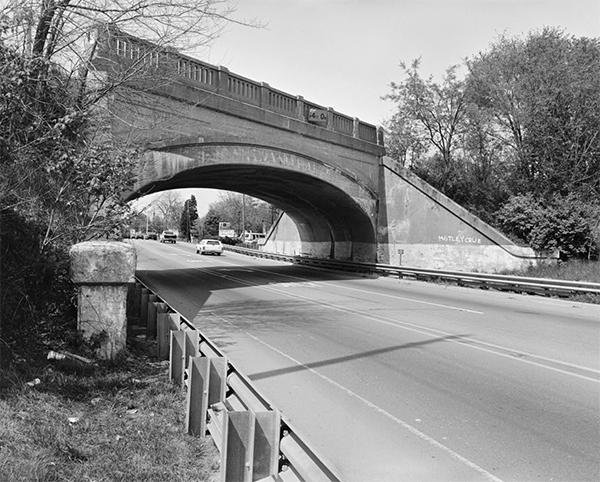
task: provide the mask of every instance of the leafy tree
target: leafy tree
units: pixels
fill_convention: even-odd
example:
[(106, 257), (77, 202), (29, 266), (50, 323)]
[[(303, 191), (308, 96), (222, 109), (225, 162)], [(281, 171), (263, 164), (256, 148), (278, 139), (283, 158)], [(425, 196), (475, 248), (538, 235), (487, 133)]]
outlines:
[(203, 236), (206, 237), (218, 238), (219, 234), (219, 223), (221, 222), (219, 214), (213, 209), (209, 208), (209, 210), (205, 216), (203, 220), (202, 225)]
[[(68, 248), (78, 241), (120, 234), (122, 225), (127, 225), (128, 208), (122, 201), (123, 193), (132, 187), (132, 167), (138, 154), (136, 149), (112, 137), (107, 127), (111, 124), (104, 101), (118, 87), (147, 74), (140, 66), (144, 59), (139, 59), (109, 81), (94, 74), (95, 33), (103, 27), (107, 33), (120, 29), (149, 40), (155, 51), (166, 48), (192, 48), (205, 44), (215, 37), (231, 12), (226, 3), (218, 0), (170, 1), (120, 1), (25, 0), (8, 2), (0, 11), (0, 260), (1, 346), (22, 357), (35, 352), (34, 347), (48, 347), (65, 341), (66, 328), (74, 329), (75, 317), (65, 315), (72, 306), (74, 289), (68, 283)], [(47, 334), (55, 334), (57, 338), (48, 339)]]
[(262, 200), (241, 194), (232, 192), (222, 192), (216, 202), (211, 203), (210, 208), (219, 214), (222, 222), (227, 222), (231, 223), (232, 229), (237, 233), (241, 234), (243, 230), (254, 232), (263, 232), (263, 229), (269, 229), (273, 222), (277, 211), (274, 207)]
[(565, 195), (574, 191), (600, 196), (600, 138), (597, 134), (600, 123), (600, 43), (599, 39), (573, 38), (556, 29), (548, 28), (531, 34), (526, 39), (502, 37), (486, 52), (469, 61), (469, 91), (473, 103), (495, 121), (495, 127), (489, 135), (502, 141), (513, 152), (506, 159), (513, 167), (510, 186), (514, 193), (533, 193), (537, 196), (552, 197), (556, 192)]
[[(391, 82), (392, 92), (384, 97), (397, 105), (397, 112), (388, 127), (392, 144), (405, 163), (407, 154), (411, 151), (416, 154), (411, 160), (412, 169), (442, 191), (448, 191), (449, 183), (457, 178), (456, 161), (455, 152), (458, 146), (457, 141), (463, 127), (467, 104), (463, 82), (458, 79), (456, 74), (457, 66), (453, 66), (447, 69), (441, 84), (434, 82), (432, 77), (424, 80), (419, 74), (420, 59), (416, 59), (409, 68), (403, 61), (400, 65), (405, 75), (405, 80), (399, 83)], [(423, 157), (431, 148), (435, 154), (428, 158)]]
[[(421, 79), (418, 60), (409, 68), (402, 64), (406, 79), (398, 84), (392, 84), (392, 93), (385, 97), (395, 102), (398, 110), (388, 125), (388, 153), (432, 185), (488, 222), (525, 240), (538, 250), (559, 248), (565, 256), (594, 256), (597, 236), (590, 234), (597, 223), (597, 203), (600, 193), (600, 40), (570, 37), (554, 27), (531, 33), (526, 38), (502, 36), (486, 51), (465, 62), (468, 72), (465, 81), (457, 81), (452, 68), (441, 85)], [(521, 222), (530, 226), (524, 232)]]
[(192, 236), (198, 236), (196, 228), (198, 219), (197, 204), (195, 196), (192, 195), (189, 200), (185, 201), (183, 210), (180, 219), (179, 230), (181, 237), (191, 242)]
[(600, 216), (600, 202), (593, 205), (583, 203), (577, 195), (557, 196), (549, 201), (540, 201), (531, 194), (515, 196), (499, 210), (498, 217), (502, 227), (508, 232), (522, 240), (538, 251), (558, 250), (563, 259), (574, 257), (591, 259), (597, 257), (600, 244), (597, 230), (599, 224), (592, 221)]

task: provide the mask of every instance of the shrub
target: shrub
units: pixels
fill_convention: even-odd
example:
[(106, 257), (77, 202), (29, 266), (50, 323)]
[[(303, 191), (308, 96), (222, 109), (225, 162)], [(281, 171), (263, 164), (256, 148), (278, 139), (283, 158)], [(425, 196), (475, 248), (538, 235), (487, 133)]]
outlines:
[(583, 258), (592, 259), (597, 258), (599, 246), (598, 231), (598, 220), (600, 216), (600, 207), (594, 203), (586, 202), (576, 195), (556, 196), (550, 201), (545, 201), (534, 198), (532, 194), (513, 196), (496, 214), (496, 218), (501, 228), (511, 235), (523, 240), (538, 252), (546, 251), (559, 250), (562, 258)]

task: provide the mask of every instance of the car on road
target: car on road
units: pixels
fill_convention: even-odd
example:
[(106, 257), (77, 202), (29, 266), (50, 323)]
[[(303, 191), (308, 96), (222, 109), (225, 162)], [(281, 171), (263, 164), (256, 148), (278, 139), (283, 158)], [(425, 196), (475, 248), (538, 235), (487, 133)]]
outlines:
[(165, 230), (161, 233), (160, 238), (160, 242), (163, 243), (168, 243), (166, 242), (172, 243), (176, 243), (177, 237), (176, 233), (172, 231), (168, 230)]
[(223, 247), (222, 243), (218, 240), (214, 239), (202, 239), (196, 246), (196, 253), (202, 254), (210, 254), (221, 255), (223, 251)]
[(156, 232), (150, 231), (149, 232), (148, 231), (144, 237), (144, 239), (158, 240), (158, 235)]

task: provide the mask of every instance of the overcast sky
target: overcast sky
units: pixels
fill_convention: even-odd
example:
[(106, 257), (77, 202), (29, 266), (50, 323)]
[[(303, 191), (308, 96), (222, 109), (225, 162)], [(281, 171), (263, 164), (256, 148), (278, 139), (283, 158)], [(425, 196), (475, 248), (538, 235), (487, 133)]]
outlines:
[[(391, 104), (380, 98), (389, 92), (390, 81), (402, 81), (401, 61), (408, 63), (421, 56), (422, 73), (440, 79), (447, 67), (486, 50), (499, 35), (520, 36), (544, 27), (560, 27), (568, 34), (578, 37), (600, 37), (600, 0), (238, 0), (235, 17), (242, 20), (256, 20), (266, 25), (256, 29), (235, 25), (227, 27), (210, 49), (200, 59), (214, 64), (226, 66), (231, 71), (253, 80), (265, 82), (275, 88), (334, 109), (342, 113), (375, 124), (380, 124), (391, 115)], [(196, 193), (201, 217), (216, 195), (214, 191)]]

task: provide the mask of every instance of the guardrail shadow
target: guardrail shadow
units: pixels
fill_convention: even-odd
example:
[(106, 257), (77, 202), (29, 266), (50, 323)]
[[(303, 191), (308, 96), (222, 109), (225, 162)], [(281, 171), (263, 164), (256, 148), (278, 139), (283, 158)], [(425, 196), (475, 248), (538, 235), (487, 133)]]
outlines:
[(311, 370), (323, 367), (371, 357), (400, 350), (417, 348), (432, 344), (438, 343), (453, 339), (462, 339), (467, 338), (472, 335), (451, 335), (418, 342), (414, 342), (388, 347), (363, 352), (325, 360), (303, 364), (295, 366), (266, 371), (265, 372), (249, 375), (250, 380), (255, 381), (307, 370)]
[[(250, 266), (201, 266), (190, 268), (175, 269), (137, 270), (136, 277), (156, 292), (160, 291), (163, 296), (168, 297), (168, 293), (178, 292), (191, 294), (196, 307), (203, 308), (213, 292), (249, 286), (259, 287), (272, 286), (298, 285), (330, 281), (339, 281), (366, 278), (358, 273), (346, 273), (324, 270), (305, 269), (296, 265), (289, 264), (276, 266), (272, 264)], [(298, 276), (298, 270), (302, 270), (302, 277)], [(196, 314), (191, 314), (192, 320)], [(187, 317), (191, 313), (184, 313)]]

